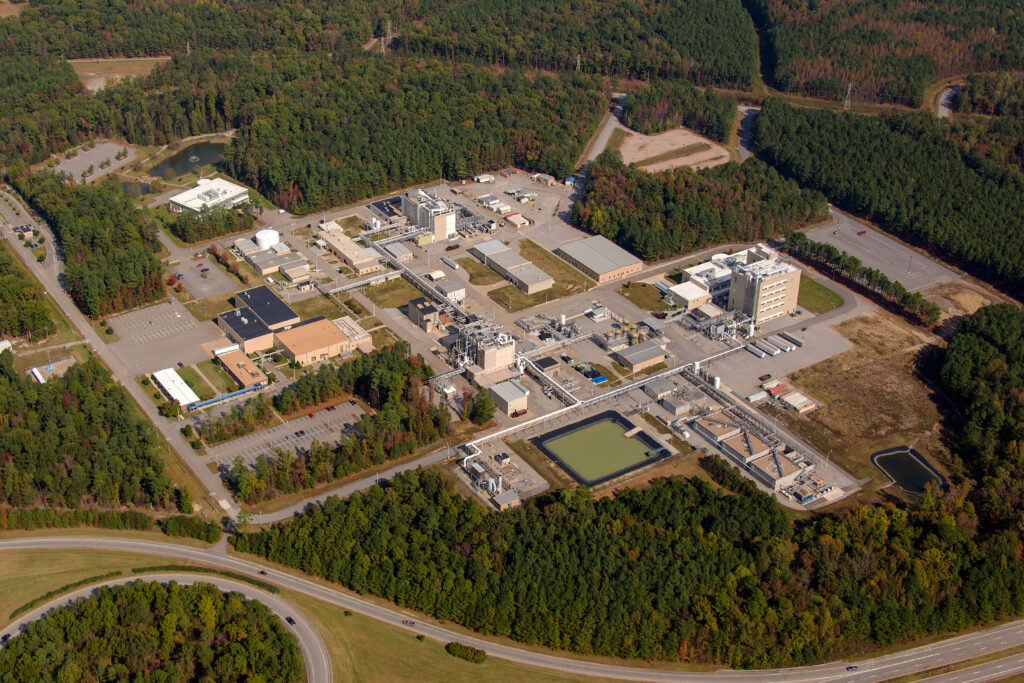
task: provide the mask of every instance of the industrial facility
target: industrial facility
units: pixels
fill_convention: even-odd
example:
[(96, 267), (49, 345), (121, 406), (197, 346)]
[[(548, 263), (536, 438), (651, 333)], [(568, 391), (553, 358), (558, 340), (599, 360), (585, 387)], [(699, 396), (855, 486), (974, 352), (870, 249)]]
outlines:
[(209, 209), (225, 207), (233, 207), (249, 201), (248, 189), (220, 178), (198, 180), (196, 187), (171, 197), (169, 201), (169, 208), (174, 213), (181, 213), (185, 211), (199, 212), (205, 209)]
[(521, 290), (528, 294), (532, 294), (550, 289), (554, 284), (554, 279), (542, 270), (498, 240), (489, 240), (476, 245), (469, 251), (479, 260)]
[(418, 228), (429, 230), (435, 242), (445, 241), (455, 238), (457, 234), (457, 215), (456, 206), (442, 200), (435, 194), (419, 189), (408, 191), (401, 195), (401, 202), (402, 212), (407, 216), (408, 220)]
[(602, 283), (632, 275), (639, 272), (643, 267), (643, 261), (599, 234), (564, 244), (555, 252), (586, 275), (597, 282)]
[(364, 275), (378, 271), (381, 267), (378, 258), (378, 254), (373, 250), (358, 244), (351, 238), (344, 234), (344, 230), (334, 221), (328, 221), (319, 227), (319, 237), (325, 244), (327, 249), (336, 256), (357, 275)]

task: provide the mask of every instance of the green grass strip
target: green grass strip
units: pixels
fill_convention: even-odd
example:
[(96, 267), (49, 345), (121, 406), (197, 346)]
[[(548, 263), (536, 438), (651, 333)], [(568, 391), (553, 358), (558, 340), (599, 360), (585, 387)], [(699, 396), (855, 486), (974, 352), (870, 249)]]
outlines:
[(10, 618), (13, 619), (37, 606), (74, 589), (92, 583), (101, 581), (119, 576), (123, 573), (119, 570), (104, 574), (83, 579), (73, 583), (62, 586), (28, 602), (11, 612)]
[(274, 594), (280, 593), (280, 589), (276, 586), (252, 577), (230, 571), (183, 565), (163, 565), (159, 566), (133, 568), (131, 572), (135, 574), (169, 572), (186, 572), (211, 574), (233, 579), (253, 585)]

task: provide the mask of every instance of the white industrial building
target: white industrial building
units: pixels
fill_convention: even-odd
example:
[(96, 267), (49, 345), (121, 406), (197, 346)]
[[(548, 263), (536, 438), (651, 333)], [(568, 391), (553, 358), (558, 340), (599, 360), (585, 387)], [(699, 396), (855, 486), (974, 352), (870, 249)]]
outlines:
[(200, 212), (205, 208), (233, 207), (243, 203), (249, 201), (248, 189), (220, 178), (200, 179), (195, 187), (170, 198), (169, 207), (172, 212), (179, 213), (186, 211)]
[(456, 221), (457, 223), (456, 206), (442, 200), (435, 194), (420, 189), (409, 191), (401, 195), (402, 211), (418, 228), (431, 230), (435, 242), (453, 239), (457, 234)]
[(179, 376), (173, 368), (167, 368), (154, 373), (153, 377), (169, 396), (183, 407), (199, 401), (199, 398), (183, 379)]
[(472, 247), (470, 252), (497, 273), (511, 282), (517, 287), (529, 295), (554, 287), (554, 279), (548, 274), (498, 240), (488, 240)]
[(528, 397), (530, 393), (519, 381), (513, 379), (490, 386), (488, 389), (498, 409), (507, 415), (522, 414), (528, 410)]
[(455, 281), (449, 282), (442, 282), (436, 286), (437, 291), (449, 301), (457, 305), (461, 305), (465, 301), (466, 295), (466, 289), (464, 285)]

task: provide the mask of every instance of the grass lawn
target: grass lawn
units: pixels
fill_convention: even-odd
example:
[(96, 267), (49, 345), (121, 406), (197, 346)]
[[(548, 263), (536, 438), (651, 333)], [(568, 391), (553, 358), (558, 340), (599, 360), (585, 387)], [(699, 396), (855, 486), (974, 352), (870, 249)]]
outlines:
[(110, 325), (103, 326), (100, 321), (90, 321), (93, 328), (100, 337), (105, 343), (112, 343), (120, 341), (120, 338)]
[(49, 361), (55, 361), (69, 355), (75, 357), (79, 362), (83, 362), (92, 355), (89, 349), (85, 344), (81, 344), (68, 347), (50, 348), (42, 347), (38, 350), (28, 352), (23, 348), (19, 348), (13, 363), (14, 368), (17, 372), (26, 373), (30, 368), (46, 364)]
[(426, 295), (403, 278), (397, 278), (392, 281), (364, 288), (363, 292), (368, 298), (379, 306), (386, 308), (395, 308), (404, 306), (411, 300)]
[(472, 257), (467, 256), (456, 260), (466, 271), (469, 276), (469, 280), (471, 284), (479, 286), (485, 286), (494, 284), (505, 280), (500, 275), (490, 268), (484, 265)]
[(711, 144), (701, 142), (688, 145), (678, 149), (668, 151), (650, 158), (638, 162), (637, 166), (641, 168), (658, 163), (688, 156), (711, 149)]
[(556, 284), (550, 289), (530, 295), (526, 294), (512, 284), (492, 290), (487, 294), (491, 299), (510, 312), (514, 312), (563, 297), (590, 289), (595, 283), (561, 259), (528, 239), (523, 239), (518, 242), (521, 255), (553, 278)]
[(195, 368), (191, 367), (177, 368), (177, 373), (200, 398), (202, 401), (211, 398), (215, 395), (214, 391)]
[(307, 299), (290, 304), (290, 307), (299, 315), (302, 320), (307, 320), (316, 317), (321, 316), (329, 318), (336, 318), (346, 314), (330, 297), (323, 295), (318, 295)]
[(358, 324), (365, 330), (372, 330), (380, 326), (382, 323), (380, 320), (374, 317), (370, 316), (359, 321)]
[(371, 332), (371, 338), (374, 348), (378, 349), (392, 344), (398, 341), (398, 338), (386, 327), (381, 327)]
[(216, 360), (210, 359), (199, 363), (195, 366), (215, 389), (220, 394), (228, 393), (239, 388), (238, 384)]
[(337, 221), (338, 225), (343, 229), (345, 235), (352, 237), (356, 237), (362, 232), (364, 221), (358, 216), (353, 214), (343, 217)]
[(620, 290), (620, 294), (641, 308), (651, 311), (663, 311), (668, 308), (668, 304), (663, 301), (661, 292), (655, 287), (646, 283), (640, 282), (632, 282), (624, 285)]
[[(163, 404), (166, 399), (165, 396), (150, 376), (140, 375), (135, 378), (135, 381), (151, 400), (154, 405), (158, 407)], [(148, 380), (148, 384), (143, 383), (143, 379)]]
[(339, 294), (338, 297), (341, 303), (352, 312), (352, 316), (357, 319), (367, 316), (369, 313), (360, 303), (350, 296), (346, 294)]
[(611, 133), (607, 147), (609, 149), (618, 150), (626, 138), (632, 135), (624, 129), (620, 128), (615, 128)]
[(613, 368), (622, 376), (625, 381), (630, 381), (666, 370), (668, 366), (665, 362), (661, 362), (649, 367), (635, 373), (631, 373), (626, 367), (616, 362), (612, 362)]
[(227, 293), (203, 299), (194, 300), (188, 303), (186, 307), (199, 321), (206, 321), (215, 318), (220, 314), (229, 311), (233, 309), (233, 293)]
[(801, 277), (798, 299), (798, 305), (814, 314), (820, 314), (840, 307), (843, 302), (842, 297), (836, 292), (808, 277)]

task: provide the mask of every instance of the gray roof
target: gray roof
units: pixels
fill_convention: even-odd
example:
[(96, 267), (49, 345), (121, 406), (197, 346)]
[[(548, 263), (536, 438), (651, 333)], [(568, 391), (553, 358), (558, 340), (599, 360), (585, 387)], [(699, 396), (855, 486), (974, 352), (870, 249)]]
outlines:
[(383, 248), (389, 253), (396, 258), (400, 258), (409, 255), (412, 253), (409, 249), (399, 242), (386, 245)]
[(485, 256), (491, 256), (494, 254), (504, 251), (508, 251), (510, 249), (501, 242), (497, 240), (488, 240), (472, 247), (473, 250)]
[(659, 341), (651, 340), (621, 350), (617, 352), (620, 357), (626, 360), (631, 364), (635, 364), (661, 356), (665, 356), (666, 352), (661, 346)]
[(652, 396), (659, 397), (672, 392), (675, 390), (675, 383), (667, 378), (662, 378), (653, 381), (645, 385), (644, 388), (645, 392)]
[(496, 252), (492, 254), (488, 255), (488, 263), (496, 265), (508, 271), (521, 267), (529, 263), (529, 261), (513, 251), (507, 249), (505, 250)]
[(459, 282), (451, 281), (445, 281), (436, 285), (436, 289), (442, 294), (446, 296), (459, 292), (465, 292), (465, 286)]
[(595, 235), (560, 246), (558, 249), (596, 273), (606, 273), (627, 266), (633, 265), (641, 262), (641, 260), (604, 237), (599, 235)]
[(306, 259), (297, 253), (277, 254), (269, 250), (258, 250), (247, 255), (250, 261), (262, 270), (286, 268), (309, 263)]
[(499, 506), (508, 505), (512, 504), (519, 500), (519, 496), (517, 491), (507, 489), (502, 492), (494, 496), (493, 499), (494, 503)]
[(490, 391), (501, 398), (507, 403), (529, 396), (529, 390), (524, 387), (521, 383), (515, 380), (510, 380), (489, 387)]
[(553, 283), (553, 278), (534, 264), (528, 262), (508, 270), (509, 274), (518, 281), (527, 285), (548, 282)]

